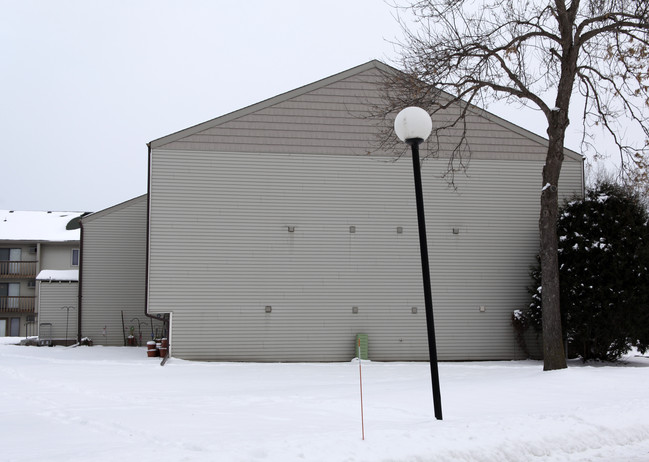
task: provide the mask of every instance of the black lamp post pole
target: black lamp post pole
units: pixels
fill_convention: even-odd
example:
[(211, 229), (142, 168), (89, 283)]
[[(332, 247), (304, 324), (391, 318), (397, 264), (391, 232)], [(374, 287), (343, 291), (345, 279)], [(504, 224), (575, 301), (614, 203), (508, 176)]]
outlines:
[(414, 176), (419, 234), (420, 250), (422, 266), (422, 272), (424, 291), (426, 320), (427, 328), (432, 385), (434, 409), (434, 413), (437, 420), (442, 420), (441, 394), (439, 380), (433, 310), (429, 265), (427, 240), (422, 185), (419, 155), (419, 145), (423, 140), (419, 138), (414, 138), (405, 140), (411, 146)]

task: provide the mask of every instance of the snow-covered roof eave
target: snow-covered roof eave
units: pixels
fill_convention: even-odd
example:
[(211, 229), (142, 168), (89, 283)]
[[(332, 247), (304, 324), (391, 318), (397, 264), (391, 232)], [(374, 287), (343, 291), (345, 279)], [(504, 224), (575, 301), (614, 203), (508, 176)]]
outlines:
[(82, 212), (58, 212), (0, 210), (0, 241), (5, 241), (29, 243), (60, 243), (80, 241), (80, 231), (77, 219), (86, 214)]
[(43, 270), (39, 272), (35, 280), (46, 282), (78, 282), (79, 278), (79, 270)]
[(44, 244), (51, 243), (72, 243), (79, 242), (81, 238), (73, 239), (58, 240), (44, 239), (9, 239), (0, 237), (0, 242), (7, 242), (12, 243), (10, 242), (29, 244), (35, 244), (40, 243)]

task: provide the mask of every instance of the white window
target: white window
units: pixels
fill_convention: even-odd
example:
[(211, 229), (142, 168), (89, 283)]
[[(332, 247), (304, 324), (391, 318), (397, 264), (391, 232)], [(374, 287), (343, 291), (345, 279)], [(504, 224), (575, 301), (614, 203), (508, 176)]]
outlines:
[(72, 251), (71, 262), (72, 266), (79, 266), (79, 261), (80, 253), (79, 249), (72, 249)]

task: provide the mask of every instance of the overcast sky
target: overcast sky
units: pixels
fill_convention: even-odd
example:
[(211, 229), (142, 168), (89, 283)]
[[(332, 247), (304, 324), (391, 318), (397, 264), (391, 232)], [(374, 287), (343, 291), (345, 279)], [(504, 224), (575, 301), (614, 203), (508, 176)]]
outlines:
[[(147, 142), (345, 70), (375, 58), (394, 65), (395, 51), (392, 42), (402, 36), (392, 8), (382, 0), (245, 0), (241, 1), (207, 0), (0, 0), (0, 95), (0, 119), (3, 183), (0, 208), (22, 210), (52, 210), (97, 211), (147, 192)], [(534, 122), (522, 122), (517, 108), (496, 113), (543, 135)]]

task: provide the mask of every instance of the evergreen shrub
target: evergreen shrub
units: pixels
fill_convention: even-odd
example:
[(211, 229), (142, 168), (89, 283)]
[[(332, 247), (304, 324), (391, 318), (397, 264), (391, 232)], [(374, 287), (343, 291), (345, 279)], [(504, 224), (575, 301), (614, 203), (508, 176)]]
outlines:
[[(583, 199), (574, 199), (563, 204), (558, 221), (560, 289), (563, 334), (569, 343), (569, 352), (586, 360), (594, 359), (614, 361), (634, 347), (643, 354), (649, 347), (649, 216), (638, 195), (628, 188), (609, 182), (603, 182), (588, 190)], [(538, 265), (531, 269), (532, 284), (529, 289), (532, 299), (529, 309), (516, 311), (512, 319), (519, 340), (524, 346), (523, 331), (530, 327), (541, 332), (541, 273)]]

